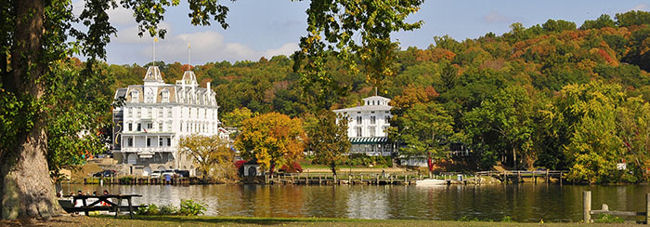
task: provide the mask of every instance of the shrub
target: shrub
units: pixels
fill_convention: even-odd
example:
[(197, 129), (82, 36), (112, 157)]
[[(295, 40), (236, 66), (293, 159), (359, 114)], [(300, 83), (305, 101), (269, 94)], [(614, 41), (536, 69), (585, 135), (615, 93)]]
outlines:
[(163, 205), (165, 206), (161, 206), (160, 209), (159, 214), (162, 215), (174, 215), (178, 214), (178, 211), (174, 206), (170, 205)]
[(142, 215), (157, 215), (161, 212), (160, 211), (157, 205), (153, 204), (149, 204), (138, 208), (137, 213), (137, 214)]
[(179, 214), (182, 215), (193, 216), (198, 215), (202, 215), (207, 210), (206, 205), (205, 205), (201, 203), (195, 202), (192, 200), (182, 200), (180, 205), (180, 209)]
[(594, 219), (594, 223), (624, 223), (624, 219), (619, 217), (614, 216), (607, 214), (603, 214), (598, 216)]
[(355, 166), (368, 166), (372, 165), (375, 167), (391, 167), (392, 165), (392, 160), (390, 156), (369, 156), (365, 154), (350, 154), (350, 155), (346, 162), (345, 163), (346, 165)]

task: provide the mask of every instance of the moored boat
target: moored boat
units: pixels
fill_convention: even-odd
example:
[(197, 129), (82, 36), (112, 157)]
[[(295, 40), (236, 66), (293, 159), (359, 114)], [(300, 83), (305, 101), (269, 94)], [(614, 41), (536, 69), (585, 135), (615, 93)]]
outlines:
[(445, 180), (433, 179), (424, 179), (422, 180), (417, 180), (416, 182), (416, 186), (435, 186), (446, 185), (449, 183)]

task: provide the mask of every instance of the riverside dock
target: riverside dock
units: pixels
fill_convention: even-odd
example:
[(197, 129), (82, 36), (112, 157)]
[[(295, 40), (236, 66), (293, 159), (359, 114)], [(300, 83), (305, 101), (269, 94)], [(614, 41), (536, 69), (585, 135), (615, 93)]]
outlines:
[[(241, 182), (247, 184), (281, 184), (285, 185), (289, 184), (302, 185), (339, 185), (343, 184), (358, 185), (415, 185), (417, 180), (428, 179), (436, 179), (446, 181), (448, 185), (455, 184), (483, 184), (506, 183), (519, 183), (528, 182), (535, 183), (542, 182), (563, 184), (563, 177), (566, 171), (483, 171), (472, 174), (466, 174), (454, 172), (447, 172), (434, 175), (423, 175), (416, 172), (384, 173), (358, 173), (344, 172), (337, 175), (319, 172), (315, 173), (304, 172), (302, 173), (283, 173), (272, 176), (266, 175), (250, 177), (242, 177)], [(84, 184), (110, 184), (133, 185), (183, 185), (206, 184), (200, 177), (173, 177), (167, 181), (165, 178), (138, 176), (122, 176), (124, 177), (88, 178), (84, 178)]]

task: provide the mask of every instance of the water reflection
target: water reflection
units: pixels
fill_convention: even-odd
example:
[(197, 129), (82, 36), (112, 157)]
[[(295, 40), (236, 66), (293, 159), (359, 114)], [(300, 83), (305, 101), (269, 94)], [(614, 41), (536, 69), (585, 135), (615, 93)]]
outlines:
[(601, 203), (607, 203), (611, 209), (619, 210), (640, 211), (645, 209), (645, 194), (650, 192), (650, 186), (633, 185), (629, 186), (583, 186), (534, 184), (506, 185), (499, 184), (486, 186), (457, 186), (427, 187), (405, 186), (299, 186), (291, 185), (273, 186), (251, 185), (213, 185), (169, 186), (155, 185), (143, 186), (115, 185), (102, 187), (97, 185), (64, 185), (64, 193), (80, 190), (87, 192), (108, 190), (112, 193), (140, 194), (144, 197), (134, 199), (135, 204), (152, 203), (163, 205), (171, 204), (176, 206), (184, 199), (191, 199), (208, 204), (207, 215), (246, 216), (300, 217), (337, 217), (383, 219), (391, 218), (457, 220), (464, 217), (483, 220), (500, 220), (507, 215), (518, 221), (538, 222), (541, 218), (546, 221), (579, 221), (582, 217), (582, 190), (592, 190), (593, 208), (600, 208)]

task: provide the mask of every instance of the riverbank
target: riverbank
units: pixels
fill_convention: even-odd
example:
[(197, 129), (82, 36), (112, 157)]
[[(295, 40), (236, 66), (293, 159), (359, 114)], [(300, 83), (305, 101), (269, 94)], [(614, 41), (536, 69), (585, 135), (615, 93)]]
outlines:
[[(174, 216), (139, 216), (134, 219), (130, 219), (123, 217), (116, 219), (111, 216), (99, 216), (91, 217), (81, 216), (77, 217), (65, 216), (54, 218), (47, 222), (42, 222), (28, 223), (28, 225), (43, 226), (75, 226), (79, 227), (84, 226), (369, 226), (432, 226), (453, 227), (457, 226), (474, 227), (484, 226), (488, 227), (497, 226), (540, 226), (540, 223), (493, 222), (473, 221), (447, 221), (425, 220), (402, 220), (390, 219), (386, 220), (372, 219), (319, 218), (285, 218), (263, 217), (222, 217), (202, 216), (196, 217)], [(560, 227), (571, 226), (586, 226), (579, 223), (544, 223), (544, 226), (556, 226)], [(600, 224), (596, 223), (588, 226), (593, 227), (607, 226), (609, 227), (618, 226), (629, 226), (634, 224)], [(17, 222), (0, 222), (0, 225), (6, 225), (18, 224)]]

